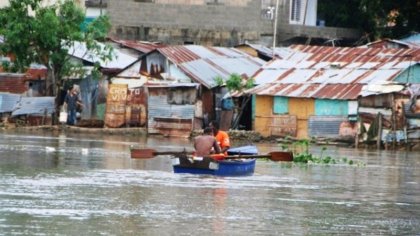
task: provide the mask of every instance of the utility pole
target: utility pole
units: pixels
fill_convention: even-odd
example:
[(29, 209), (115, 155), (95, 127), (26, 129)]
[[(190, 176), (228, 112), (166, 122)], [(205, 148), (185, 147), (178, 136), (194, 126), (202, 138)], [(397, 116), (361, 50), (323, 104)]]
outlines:
[(278, 10), (279, 0), (276, 0), (275, 14), (274, 19), (274, 26), (273, 39), (272, 56), (274, 59), (275, 55), (276, 40), (277, 30), (277, 26)]
[(100, 16), (102, 16), (102, 8), (103, 4), (102, 6), (103, 0), (100, 0)]

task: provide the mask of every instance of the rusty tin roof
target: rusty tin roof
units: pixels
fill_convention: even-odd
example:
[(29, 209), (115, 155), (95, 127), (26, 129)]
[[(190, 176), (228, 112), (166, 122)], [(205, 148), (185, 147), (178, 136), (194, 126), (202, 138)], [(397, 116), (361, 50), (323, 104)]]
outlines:
[(363, 85), (370, 84), (383, 84), (392, 83), (395, 78), (405, 70), (416, 63), (420, 62), (420, 49), (392, 49), (370, 48), (341, 48), (331, 47), (294, 45), (290, 49), (296, 51), (280, 59), (273, 60), (264, 65), (261, 69), (253, 75), (258, 86), (246, 92), (259, 95), (314, 98), (337, 99), (351, 100), (356, 99), (361, 93)]
[(187, 45), (183, 46), (173, 46), (156, 49), (161, 53), (169, 60), (173, 63), (178, 65), (181, 70), (194, 80), (209, 88), (217, 86), (215, 78), (219, 77), (225, 80), (232, 74), (247, 75), (245, 76), (250, 77), (257, 71), (258, 71), (265, 62), (261, 59), (251, 56), (235, 48), (215, 47), (208, 47), (196, 45)]

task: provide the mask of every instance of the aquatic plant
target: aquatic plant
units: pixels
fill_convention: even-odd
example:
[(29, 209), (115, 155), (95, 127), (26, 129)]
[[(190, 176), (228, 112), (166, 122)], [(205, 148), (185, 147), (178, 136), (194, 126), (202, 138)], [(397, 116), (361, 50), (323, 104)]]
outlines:
[(321, 149), (320, 155), (316, 156), (309, 151), (310, 147), (311, 140), (305, 139), (303, 140), (299, 140), (291, 144), (293, 148), (290, 150), (290, 146), (285, 144), (281, 145), (282, 150), (286, 150), (292, 151), (294, 155), (293, 162), (296, 163), (304, 163), (309, 164), (307, 163), (324, 164), (346, 164), (350, 165), (357, 164), (357, 166), (364, 166), (365, 164), (359, 161), (350, 160), (345, 157), (336, 159), (329, 156), (324, 156), (324, 152), (328, 149), (324, 145)]

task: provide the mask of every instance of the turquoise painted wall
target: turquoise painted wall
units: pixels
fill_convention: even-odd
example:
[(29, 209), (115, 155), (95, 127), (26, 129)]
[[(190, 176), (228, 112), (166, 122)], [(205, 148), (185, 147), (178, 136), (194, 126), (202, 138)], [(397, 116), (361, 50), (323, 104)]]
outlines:
[(86, 17), (84, 21), (81, 25), (81, 27), (82, 31), (86, 31), (88, 25), (94, 21), (96, 19), (93, 17)]
[(402, 83), (420, 83), (420, 64), (417, 64), (412, 66), (398, 76), (395, 80), (396, 81)]
[(276, 96), (275, 98), (274, 96), (273, 109), (273, 113), (276, 114), (288, 114), (289, 110), (288, 107), (289, 99), (286, 97), (280, 97)]
[(348, 101), (342, 100), (338, 100), (320, 99), (316, 99), (315, 102), (315, 115), (318, 116), (347, 116), (349, 108), (348, 107)]

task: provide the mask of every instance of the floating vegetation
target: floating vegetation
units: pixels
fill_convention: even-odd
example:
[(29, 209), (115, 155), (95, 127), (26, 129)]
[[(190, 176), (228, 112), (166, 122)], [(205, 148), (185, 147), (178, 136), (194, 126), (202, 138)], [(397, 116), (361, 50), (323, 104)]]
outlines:
[[(330, 156), (324, 156), (324, 152), (328, 149), (326, 147), (322, 147), (321, 152), (319, 156), (316, 156), (309, 152), (309, 140), (299, 140), (292, 144), (294, 150), (293, 151), (294, 155), (293, 160), (293, 162), (298, 163), (305, 163), (328, 164), (344, 164), (362, 166), (366, 166), (363, 162), (351, 160), (345, 157), (336, 159), (337, 158), (333, 158)], [(288, 146), (282, 145), (282, 150), (289, 149), (289, 147)], [(297, 149), (301, 150), (300, 152), (295, 150), (299, 150)]]

